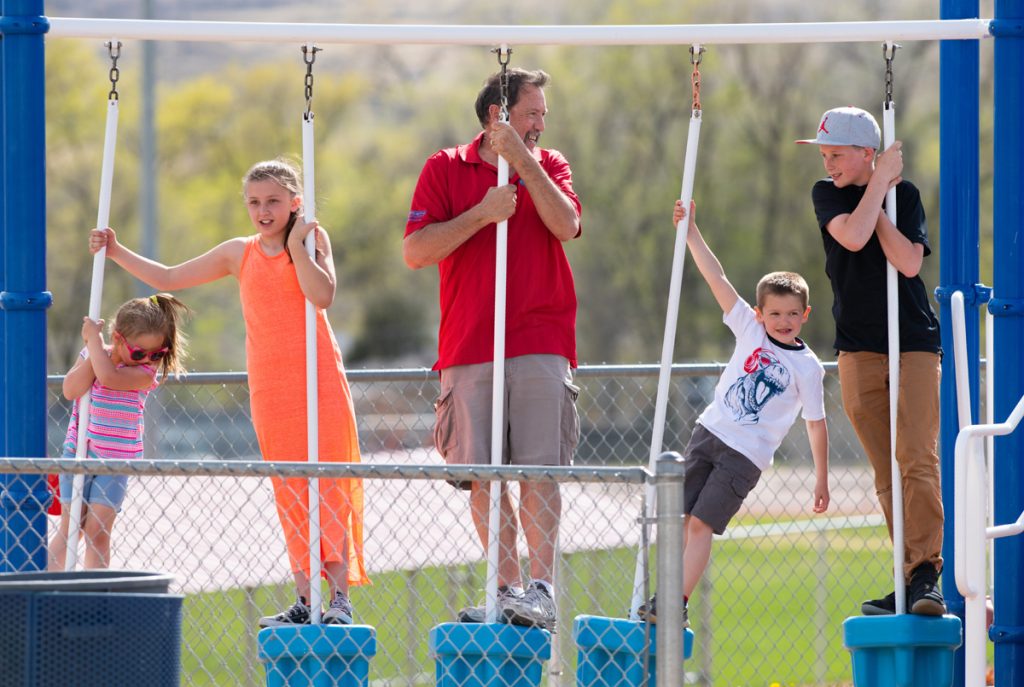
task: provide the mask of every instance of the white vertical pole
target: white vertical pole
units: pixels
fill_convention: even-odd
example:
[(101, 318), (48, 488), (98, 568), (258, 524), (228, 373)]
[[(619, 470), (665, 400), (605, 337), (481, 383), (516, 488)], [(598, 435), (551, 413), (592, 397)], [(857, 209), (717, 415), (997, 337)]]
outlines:
[[(109, 225), (109, 219), (119, 110), (117, 97), (108, 100), (96, 228), (103, 229)], [(84, 474), (76, 473), (73, 479), (72, 495), (65, 563), (65, 570), (74, 570), (77, 564), (81, 517), (83, 505)], [(94, 255), (88, 317), (96, 322), (100, 319), (106, 252), (105, 246)], [(78, 400), (78, 432), (76, 450), (76, 459), (84, 459), (87, 455), (91, 393), (87, 392)], [(117, 45), (116, 39), (111, 43)]]
[(985, 600), (986, 578), (985, 570), (986, 528), (986, 506), (984, 502), (986, 494), (984, 444), (981, 437), (972, 436), (968, 442), (966, 482), (967, 507), (964, 515), (967, 544), (965, 548), (965, 556), (969, 593), (965, 595), (964, 633), (965, 669), (964, 677), (966, 687), (983, 687), (985, 683), (986, 663), (986, 642), (987, 638)]
[[(984, 457), (977, 458), (974, 454), (976, 447), (980, 446), (980, 438), (972, 438), (968, 443), (968, 452), (965, 491), (967, 498), (966, 514), (956, 514), (957, 518), (963, 517), (967, 526), (968, 542), (963, 553), (968, 572), (967, 579), (978, 581), (979, 587), (976, 593), (965, 595), (965, 680), (969, 687), (979, 687), (984, 684), (985, 656), (984, 614), (985, 540), (985, 506), (978, 501), (985, 498), (984, 478)], [(951, 317), (952, 325), (959, 429), (962, 431), (971, 425), (970, 400), (964, 297), (962, 291), (954, 291), (951, 296)]]
[[(319, 463), (318, 420), (317, 347), (316, 307), (307, 299), (305, 312), (307, 411), (307, 443), (308, 463)], [(321, 537), (320, 518), (319, 479), (313, 477), (308, 484), (310, 591), (311, 624), (319, 624), (321, 620), (321, 570), (320, 541)], [(303, 195), (304, 221), (308, 223), (315, 219), (314, 132), (313, 112), (307, 111), (303, 117), (302, 133), (304, 190)], [(305, 239), (305, 247), (309, 256), (316, 261), (315, 232), (311, 232)]]
[[(994, 318), (990, 310), (986, 307), (985, 320), (986, 358), (986, 387), (985, 420), (987, 424), (994, 424), (995, 390), (995, 379), (996, 367), (994, 357)], [(994, 445), (994, 435), (988, 435), (985, 440), (985, 461), (987, 469), (988, 505), (987, 522), (988, 526), (995, 526), (994, 509), (995, 494), (994, 463), (995, 454)], [(995, 538), (988, 540), (989, 573), (988, 588), (994, 604)], [(994, 298), (994, 293), (990, 296)]]
[[(702, 114), (701, 109), (693, 109), (689, 126), (680, 196), (687, 215), (677, 224), (663, 343), (649, 458), (649, 470), (652, 474), (656, 471), (658, 459), (662, 452), (668, 397), (671, 384), (671, 368), (673, 359), (688, 229)], [(631, 620), (637, 620), (639, 607), (644, 599), (644, 562), (647, 555), (643, 536), (638, 548), (629, 616)], [(654, 484), (648, 483), (646, 487), (646, 510), (643, 514), (645, 529), (654, 516), (656, 497)], [(701, 46), (694, 46), (695, 51)]]
[[(497, 223), (496, 234), (495, 302), (494, 315), (491, 450), (491, 466), (498, 466), (502, 464), (504, 429), (503, 407), (504, 400), (505, 339), (508, 219)], [(489, 487), (488, 551), (488, 565), (486, 586), (485, 619), (489, 624), (497, 621), (497, 600), (498, 574), (500, 563), (500, 499), (502, 484), (499, 480), (492, 480)], [(499, 155), (497, 186), (502, 187), (509, 183), (509, 165), (506, 159)], [(508, 122), (507, 112), (502, 112), (501, 121)], [(503, 45), (500, 50), (507, 51), (507, 46)]]
[[(887, 261), (887, 302), (890, 426), (890, 448), (892, 491), (894, 572), (896, 614), (906, 613), (906, 593), (903, 567), (905, 559), (904, 544), (903, 487), (896, 449), (900, 368), (899, 306), (897, 269)], [(895, 140), (895, 105), (890, 101), (885, 103), (883, 115), (884, 149), (888, 149)], [(895, 225), (897, 220), (896, 209), (896, 191), (894, 186), (888, 190), (885, 201), (887, 217)]]

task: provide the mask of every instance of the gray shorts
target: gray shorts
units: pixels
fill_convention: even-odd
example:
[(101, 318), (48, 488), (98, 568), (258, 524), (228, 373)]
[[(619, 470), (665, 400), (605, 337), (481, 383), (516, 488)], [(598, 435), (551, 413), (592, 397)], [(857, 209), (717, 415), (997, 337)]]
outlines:
[[(526, 465), (569, 465), (580, 436), (580, 422), (575, 403), (580, 389), (573, 384), (568, 359), (555, 355), (524, 355), (505, 360), (503, 464)], [(434, 430), (435, 447), (448, 464), (490, 464), (493, 362), (472, 365), (454, 366), (441, 370), (441, 393), (435, 404), (436, 422)], [(464, 489), (470, 486), (469, 482), (454, 485)]]
[(737, 513), (745, 498), (757, 483), (762, 471), (742, 454), (728, 446), (703, 426), (698, 423), (685, 450), (684, 457), (685, 470), (684, 513), (694, 515), (710, 526), (716, 534), (723, 534), (732, 517)]

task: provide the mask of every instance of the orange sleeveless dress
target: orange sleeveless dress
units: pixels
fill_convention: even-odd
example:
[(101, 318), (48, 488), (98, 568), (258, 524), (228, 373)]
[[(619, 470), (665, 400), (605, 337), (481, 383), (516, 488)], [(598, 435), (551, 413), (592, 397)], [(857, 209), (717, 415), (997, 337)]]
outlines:
[[(264, 461), (308, 461), (307, 447), (305, 353), (305, 299), (287, 252), (271, 257), (265, 254), (256, 235), (246, 245), (239, 273), (240, 296), (246, 331), (246, 350), (252, 420)], [(317, 309), (318, 410), (319, 414), (319, 461), (324, 462), (360, 462), (360, 454), (353, 405), (339, 349), (323, 310)], [(363, 487), (360, 479), (320, 479), (321, 561), (348, 562), (349, 585), (368, 583), (363, 560)], [(310, 572), (307, 480), (272, 478), (278, 514), (283, 528), (292, 572)]]

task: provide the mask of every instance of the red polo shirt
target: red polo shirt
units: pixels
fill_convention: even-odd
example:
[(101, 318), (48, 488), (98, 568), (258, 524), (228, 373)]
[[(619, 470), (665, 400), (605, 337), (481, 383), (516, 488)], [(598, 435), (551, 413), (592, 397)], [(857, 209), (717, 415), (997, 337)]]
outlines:
[[(576, 367), (575, 322), (577, 304), (572, 273), (561, 243), (544, 225), (526, 187), (515, 174), (509, 182), (518, 184), (516, 212), (508, 219), (508, 263), (506, 313), (506, 358), (532, 354), (556, 354), (566, 357)], [(433, 369), (492, 361), (495, 282), (496, 224), (486, 225), (439, 263), (440, 299), (439, 357)], [(426, 161), (414, 193), (405, 236), (429, 225), (454, 219), (478, 203), (489, 189), (497, 184), (497, 168), (481, 160), (478, 151), (483, 132), (472, 143), (438, 151)], [(573, 189), (569, 164), (558, 151), (535, 148), (534, 154), (547, 174), (580, 212), (581, 205)]]

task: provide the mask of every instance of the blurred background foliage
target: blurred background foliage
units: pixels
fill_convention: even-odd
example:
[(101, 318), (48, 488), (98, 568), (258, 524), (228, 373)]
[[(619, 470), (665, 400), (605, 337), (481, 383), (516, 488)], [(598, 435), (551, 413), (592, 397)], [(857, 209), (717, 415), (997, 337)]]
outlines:
[[(315, 62), (316, 216), (331, 234), (339, 280), (338, 295), (329, 315), (351, 367), (433, 364), (438, 320), (436, 268), (410, 271), (401, 258), (401, 242), (411, 194), (424, 160), (437, 149), (469, 141), (478, 131), (472, 104), (481, 81), (498, 66), (486, 47), (327, 45)], [(580, 363), (656, 362), (660, 355), (673, 243), (671, 207), (679, 193), (691, 103), (691, 67), (688, 47), (615, 47), (513, 46), (512, 65), (549, 71), (547, 128), (541, 143), (567, 155), (583, 205), (583, 237), (566, 245), (579, 296), (578, 342)], [(694, 193), (698, 223), (742, 296), (752, 301), (755, 282), (764, 272), (788, 268), (808, 277), (814, 309), (804, 337), (824, 360), (832, 359), (831, 299), (809, 189), (823, 174), (817, 149), (791, 143), (813, 134), (822, 110), (855, 103), (880, 115), (885, 65), (878, 44), (812, 44), (763, 46), (709, 46), (701, 64), (703, 119)], [(160, 42), (157, 46), (156, 119), (158, 222), (157, 259), (175, 264), (232, 237), (252, 232), (241, 199), (240, 177), (257, 160), (284, 155), (299, 160), (305, 67), (298, 46)], [(50, 372), (64, 373), (78, 349), (81, 317), (87, 310), (92, 265), (85, 235), (95, 222), (109, 63), (101, 41), (47, 39), (48, 282), (55, 299), (48, 318)], [(497, 7), (454, 0), (402, 9), (402, 3), (290, 3), (187, 2), (159, 10), (158, 18), (374, 23), (633, 24), (928, 19), (937, 17), (937, 1), (810, 3), (789, 0), (754, 3), (737, 0), (608, 0), (562, 4), (532, 0)], [(906, 145), (905, 175), (921, 188), (935, 254), (939, 248), (938, 43), (905, 44), (894, 61), (898, 136)], [(140, 42), (127, 40), (121, 60), (121, 113), (111, 223), (126, 246), (140, 246)], [(178, 293), (193, 309), (191, 370), (244, 370), (244, 332), (234, 279)], [(687, 259), (676, 354), (677, 361), (726, 360), (733, 343), (711, 294)], [(990, 283), (991, 191), (991, 46), (982, 43), (982, 280)], [(70, 0), (47, 2), (51, 16), (139, 16), (136, 1), (104, 0), (87, 12)], [(108, 318), (124, 299), (148, 291), (108, 262), (102, 311)], [(933, 253), (922, 274), (930, 289), (938, 285), (938, 258)]]

